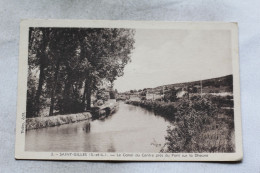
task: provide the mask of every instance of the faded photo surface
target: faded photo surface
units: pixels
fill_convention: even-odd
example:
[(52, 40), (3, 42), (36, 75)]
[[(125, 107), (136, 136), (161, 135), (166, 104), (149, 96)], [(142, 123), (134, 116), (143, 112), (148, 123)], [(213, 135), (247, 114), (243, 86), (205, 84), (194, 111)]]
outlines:
[(233, 81), (234, 72), (232, 58), (232, 34), (230, 29), (184, 29), (125, 27), (28, 27), (27, 71), (27, 79), (24, 148), (24, 152), (92, 152), (117, 153), (236, 153)]

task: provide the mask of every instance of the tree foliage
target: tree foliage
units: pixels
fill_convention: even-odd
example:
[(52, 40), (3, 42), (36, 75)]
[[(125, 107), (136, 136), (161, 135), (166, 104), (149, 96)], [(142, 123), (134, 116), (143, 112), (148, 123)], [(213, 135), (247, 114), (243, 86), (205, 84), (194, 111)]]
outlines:
[(165, 92), (164, 100), (167, 101), (173, 102), (177, 100), (177, 92), (178, 92), (174, 87), (166, 91)]
[(211, 97), (194, 97), (189, 100), (185, 99), (181, 100), (177, 110), (175, 113), (175, 120), (173, 126), (169, 126), (167, 130), (166, 143), (160, 152), (169, 152), (173, 153), (184, 152), (199, 152), (197, 153), (206, 152), (234, 152), (234, 146), (232, 145), (231, 138), (232, 120), (226, 117), (226, 115), (224, 119), (219, 119), (218, 116), (220, 110), (217, 105), (213, 103)]
[(124, 68), (126, 64), (130, 62), (131, 52), (134, 48), (134, 30), (130, 29), (114, 28), (30, 28), (29, 33), (28, 58), (29, 69), (27, 97), (27, 117), (39, 116), (40, 109), (49, 108), (49, 115), (52, 116), (55, 112), (66, 113), (73, 113), (90, 109), (91, 103), (91, 96), (101, 87), (105, 85), (113, 86), (113, 82), (120, 76), (124, 74)]

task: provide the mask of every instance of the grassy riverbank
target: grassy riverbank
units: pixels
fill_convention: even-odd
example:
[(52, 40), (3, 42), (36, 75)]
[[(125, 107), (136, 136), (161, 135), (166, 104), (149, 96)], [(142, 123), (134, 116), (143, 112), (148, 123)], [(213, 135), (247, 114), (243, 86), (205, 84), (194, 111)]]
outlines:
[(76, 122), (86, 120), (91, 119), (92, 115), (88, 112), (84, 112), (82, 113), (71, 114), (65, 115), (60, 115), (48, 117), (44, 117), (28, 118), (26, 120), (26, 130), (37, 129), (49, 127), (58, 126), (63, 124), (67, 124)]
[(173, 125), (169, 127), (167, 131), (166, 142), (161, 152), (235, 152), (234, 139), (234, 127), (233, 104), (232, 97), (223, 97), (208, 95), (202, 97), (193, 97), (189, 99), (181, 99), (175, 102), (170, 102), (168, 103), (160, 101), (128, 101), (125, 103), (131, 104), (143, 107), (152, 110), (172, 121)]
[(118, 102), (115, 101), (117, 100), (111, 100), (109, 101), (108, 101), (104, 104), (100, 106), (94, 107), (92, 107), (91, 112), (86, 112), (71, 114), (64, 115), (48, 116), (44, 117), (28, 118), (26, 120), (26, 130), (37, 129), (49, 127), (57, 126), (81, 121), (91, 119), (91, 118), (98, 119), (103, 119), (108, 116), (112, 114), (118, 110)]

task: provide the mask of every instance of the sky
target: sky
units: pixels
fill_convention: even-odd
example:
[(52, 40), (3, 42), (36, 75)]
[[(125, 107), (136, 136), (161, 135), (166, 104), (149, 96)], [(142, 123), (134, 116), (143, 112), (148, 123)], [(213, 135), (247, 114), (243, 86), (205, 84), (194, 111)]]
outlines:
[(168, 84), (194, 81), (204, 79), (208, 79), (232, 74), (232, 63), (230, 47), (231, 47), (231, 40), (230, 31), (226, 30), (184, 30), (162, 29), (136, 29), (135, 38), (135, 48), (132, 53), (131, 60), (125, 67), (123, 76), (118, 78), (114, 83), (114, 88), (121, 92), (137, 89), (150, 88)]

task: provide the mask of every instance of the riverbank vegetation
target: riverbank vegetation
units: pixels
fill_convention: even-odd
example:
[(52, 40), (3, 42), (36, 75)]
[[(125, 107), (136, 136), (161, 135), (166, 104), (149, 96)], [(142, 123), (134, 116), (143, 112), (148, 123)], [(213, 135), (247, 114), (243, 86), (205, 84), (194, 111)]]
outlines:
[(235, 151), (234, 141), (234, 115), (232, 107), (233, 107), (233, 96), (227, 96), (223, 97), (211, 95), (204, 95), (202, 96), (194, 96), (188, 99), (186, 98), (179, 99), (174, 102), (154, 101), (150, 100), (136, 101), (126, 101), (126, 103), (140, 106), (158, 113), (171, 121), (173, 125), (168, 127), (166, 139), (166, 143), (161, 150), (161, 152), (233, 152)]
[(113, 91), (113, 83), (118, 77), (124, 75), (123, 71), (126, 64), (130, 62), (131, 53), (134, 48), (134, 37), (135, 31), (131, 29), (115, 28), (29, 28), (28, 62), (29, 66), (27, 88), (27, 101), (26, 118), (49, 116), (53, 116), (63, 114), (70, 114), (82, 112), (90, 110), (93, 103), (93, 99), (97, 99), (97, 97), (102, 97), (99, 90), (105, 94), (110, 91), (109, 95), (112, 97), (111, 91)]
[(26, 130), (38, 129), (43, 128), (57, 126), (65, 124), (67, 124), (91, 119), (92, 115), (88, 112), (83, 112), (85, 113), (70, 114), (66, 115), (60, 115), (48, 117), (43, 117), (27, 118), (26, 121)]

